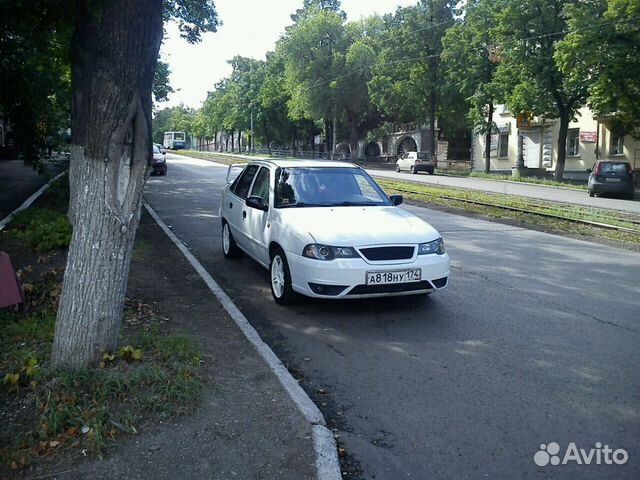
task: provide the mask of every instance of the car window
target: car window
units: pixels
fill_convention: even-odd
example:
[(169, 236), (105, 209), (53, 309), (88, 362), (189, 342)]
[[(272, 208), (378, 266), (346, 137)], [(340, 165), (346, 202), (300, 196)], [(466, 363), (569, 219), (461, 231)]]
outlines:
[(269, 189), (270, 171), (267, 167), (262, 167), (257, 175), (251, 192), (251, 196), (257, 196), (262, 198), (267, 203), (269, 199)]
[(600, 167), (600, 173), (627, 173), (628, 167), (626, 163), (612, 162), (601, 162)]
[(155, 146), (154, 144), (153, 149), (153, 153), (161, 153), (161, 151), (156, 144)]
[(257, 165), (248, 165), (245, 169), (240, 176), (234, 183), (231, 188), (236, 195), (241, 198), (246, 199), (252, 182), (258, 170), (259, 166)]
[(276, 173), (275, 202), (275, 208), (298, 207), (341, 206), (363, 206), (390, 205), (389, 200), (381, 189), (362, 169), (356, 168), (334, 167), (292, 167), (279, 169)]

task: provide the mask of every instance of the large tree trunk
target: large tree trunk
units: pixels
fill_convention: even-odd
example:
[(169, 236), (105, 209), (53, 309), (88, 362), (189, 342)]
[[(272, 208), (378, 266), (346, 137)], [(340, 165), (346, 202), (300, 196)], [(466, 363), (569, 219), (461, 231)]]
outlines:
[(490, 166), (491, 144), (491, 140), (493, 128), (493, 122), (494, 106), (493, 102), (489, 102), (489, 107), (487, 127), (487, 131), (485, 139), (485, 164), (484, 173), (490, 173)]
[(569, 114), (569, 109), (560, 109), (560, 124), (557, 147), (557, 161), (554, 176), (554, 180), (559, 182), (562, 181), (565, 167), (566, 151), (566, 145), (569, 121), (570, 121)]
[(100, 3), (100, 9), (88, 0), (77, 0), (76, 28), (72, 42), (72, 138), (70, 172), (71, 197), (69, 214), (73, 230), (56, 324), (52, 358), (53, 365), (81, 368), (97, 358), (101, 350), (116, 348), (123, 311), (132, 248), (139, 219), (142, 191), (151, 158), (151, 90), (157, 56), (162, 35), (162, 0), (116, 0)]

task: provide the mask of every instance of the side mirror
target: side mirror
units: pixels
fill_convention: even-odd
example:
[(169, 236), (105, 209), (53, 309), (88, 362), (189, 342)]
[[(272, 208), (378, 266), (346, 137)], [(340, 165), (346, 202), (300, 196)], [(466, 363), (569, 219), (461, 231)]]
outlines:
[(593, 171), (591, 170), (593, 169), (590, 168), (586, 169), (586, 171), (587, 173), (591, 173)]
[(263, 211), (267, 211), (268, 210), (268, 206), (264, 201), (262, 197), (256, 196), (251, 196), (247, 198), (246, 203), (247, 206)]
[(397, 206), (403, 203), (403, 196), (401, 195), (390, 195), (389, 198), (391, 202), (392, 202), (394, 206)]

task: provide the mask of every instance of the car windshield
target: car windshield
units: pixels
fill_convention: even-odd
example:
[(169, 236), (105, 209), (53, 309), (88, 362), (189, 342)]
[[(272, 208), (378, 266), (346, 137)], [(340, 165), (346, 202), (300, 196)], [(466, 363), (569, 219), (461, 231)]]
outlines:
[(374, 206), (391, 205), (390, 201), (377, 184), (362, 170), (358, 168), (338, 167), (294, 167), (278, 169), (276, 175), (275, 208), (298, 207), (341, 206)]
[(161, 151), (158, 147), (159, 146), (154, 145), (153, 148), (153, 152), (154, 154), (158, 154), (162, 152)]
[(627, 173), (628, 169), (627, 163), (601, 162), (600, 167), (600, 173)]

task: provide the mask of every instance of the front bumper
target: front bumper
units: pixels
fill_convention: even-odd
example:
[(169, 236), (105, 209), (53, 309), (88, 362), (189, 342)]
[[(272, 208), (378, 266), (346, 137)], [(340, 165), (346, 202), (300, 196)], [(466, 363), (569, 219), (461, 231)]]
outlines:
[[(403, 262), (394, 261), (384, 262), (368, 262), (360, 258), (343, 259), (327, 261), (318, 260), (307, 258), (292, 252), (287, 252), (287, 259), (289, 263), (293, 289), (297, 292), (310, 297), (334, 299), (379, 297), (427, 293), (444, 288), (448, 285), (448, 279), (450, 271), (448, 254), (439, 255), (435, 254), (415, 256), (411, 259)], [(412, 282), (382, 285), (366, 285), (366, 272), (390, 272), (420, 268), (421, 272), (421, 282)]]

